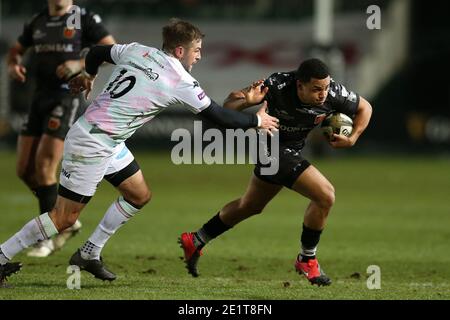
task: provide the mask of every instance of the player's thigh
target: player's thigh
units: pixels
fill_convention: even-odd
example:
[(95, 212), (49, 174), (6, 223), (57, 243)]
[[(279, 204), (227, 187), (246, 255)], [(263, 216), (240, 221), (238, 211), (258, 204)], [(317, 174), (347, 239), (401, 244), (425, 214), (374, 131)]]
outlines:
[(334, 189), (332, 185), (326, 177), (316, 168), (312, 165), (309, 165), (302, 173), (293, 184), (292, 189), (293, 190), (310, 199), (314, 201), (321, 201), (325, 198), (334, 197)]
[(241, 200), (244, 204), (249, 205), (251, 204), (252, 207), (264, 208), (279, 192), (284, 186), (267, 182), (262, 180), (253, 174), (250, 180), (246, 191), (241, 198)]
[(139, 165), (132, 154), (123, 142), (117, 148), (107, 170), (104, 178), (119, 190), (119, 191), (124, 197), (127, 200), (138, 206), (142, 206), (150, 200), (150, 192)]
[(64, 140), (58, 137), (51, 136), (47, 134), (43, 134), (40, 140), (38, 147), (36, 156), (36, 160), (37, 168), (42, 167), (47, 167), (51, 166), (56, 170), (57, 166), (61, 160), (63, 152), (64, 146)]
[(17, 145), (17, 153), (16, 168), (17, 174), (21, 177), (27, 174), (32, 174), (34, 171), (36, 154), (40, 138), (37, 136), (33, 136), (19, 135)]

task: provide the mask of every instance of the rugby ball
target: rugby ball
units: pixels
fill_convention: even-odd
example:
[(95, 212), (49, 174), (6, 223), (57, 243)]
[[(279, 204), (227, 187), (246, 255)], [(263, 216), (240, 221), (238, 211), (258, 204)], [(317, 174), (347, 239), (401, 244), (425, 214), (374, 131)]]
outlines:
[(321, 128), (323, 133), (328, 140), (331, 140), (333, 132), (334, 133), (339, 135), (350, 136), (353, 129), (353, 123), (352, 119), (348, 116), (342, 113), (332, 113), (323, 120), (321, 124)]

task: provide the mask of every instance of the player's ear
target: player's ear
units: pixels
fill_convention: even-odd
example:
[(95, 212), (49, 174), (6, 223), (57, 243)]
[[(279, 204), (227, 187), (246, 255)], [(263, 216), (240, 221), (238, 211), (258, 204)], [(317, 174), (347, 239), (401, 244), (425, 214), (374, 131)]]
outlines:
[(299, 80), (296, 80), (297, 88), (298, 89), (302, 90), (304, 88), (304, 84)]
[(184, 55), (184, 49), (185, 51), (184, 47), (180, 46), (177, 46), (174, 50), (174, 55), (177, 59), (181, 59)]

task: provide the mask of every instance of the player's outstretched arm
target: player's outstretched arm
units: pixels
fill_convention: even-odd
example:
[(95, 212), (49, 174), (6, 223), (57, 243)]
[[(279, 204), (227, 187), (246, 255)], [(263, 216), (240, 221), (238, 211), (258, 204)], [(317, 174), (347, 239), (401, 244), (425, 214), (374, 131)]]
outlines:
[(359, 103), (353, 122), (353, 128), (351, 136), (349, 137), (342, 135), (333, 134), (334, 141), (329, 141), (331, 145), (336, 148), (344, 148), (353, 146), (364, 131), (367, 127), (369, 123), (372, 113), (372, 107), (368, 101), (361, 96)]
[(205, 109), (198, 114), (213, 122), (225, 128), (240, 128), (244, 129), (253, 128), (258, 128), (265, 129), (269, 131), (277, 131), (279, 120), (276, 118), (271, 116), (264, 111), (267, 107), (266, 101), (257, 114), (244, 113), (222, 107), (211, 100), (211, 104)]
[(263, 87), (264, 78), (256, 81), (249, 86), (240, 90), (231, 92), (226, 99), (224, 103), (224, 107), (230, 109), (237, 110), (239, 111), (258, 104), (262, 102), (269, 89), (268, 87)]

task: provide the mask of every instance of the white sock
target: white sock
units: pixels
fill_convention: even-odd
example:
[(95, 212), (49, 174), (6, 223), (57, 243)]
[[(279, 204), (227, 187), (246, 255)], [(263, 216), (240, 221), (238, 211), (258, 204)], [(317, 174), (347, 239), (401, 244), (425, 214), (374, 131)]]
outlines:
[[(13, 257), (24, 249), (38, 242), (49, 238), (58, 233), (57, 229), (48, 215), (48, 213), (45, 213), (30, 221), (18, 232), (4, 243), (0, 245), (0, 249), (6, 259), (11, 260)], [(0, 264), (7, 263), (0, 260)]]
[(317, 246), (313, 248), (306, 248), (302, 246), (301, 253), (299, 254), (303, 257), (314, 257), (316, 255), (317, 247)]
[(101, 251), (104, 246), (111, 236), (124, 224), (140, 210), (128, 203), (123, 197), (119, 197), (108, 209), (104, 217), (86, 243), (82, 247), (80, 251), (82, 258), (91, 260), (95, 259), (99, 260)]

